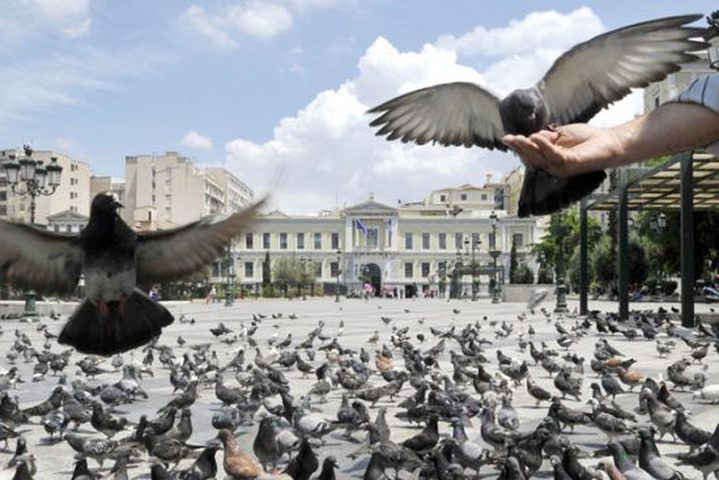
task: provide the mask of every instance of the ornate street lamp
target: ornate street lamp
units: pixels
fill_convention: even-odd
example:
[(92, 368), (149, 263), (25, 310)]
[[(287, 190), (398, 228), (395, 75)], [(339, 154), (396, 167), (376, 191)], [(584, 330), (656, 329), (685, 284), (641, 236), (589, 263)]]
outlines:
[(472, 287), (472, 301), (477, 301), (478, 297), (479, 285), (477, 276), (476, 261), (476, 252), (480, 245), (481, 245), (481, 241), (475, 234), (471, 234), (471, 242), (469, 238), (467, 238), (464, 243), (466, 248), (471, 248), (471, 265)]
[[(0, 163), (0, 175), (4, 172), (7, 182), (10, 186), (13, 193), (19, 196), (28, 196), (30, 200), (30, 225), (35, 224), (36, 200), (37, 196), (52, 196), (60, 184), (62, 168), (58, 163), (56, 157), (51, 157), (51, 163), (45, 166), (42, 161), (37, 161), (32, 159), (33, 150), (27, 145), (23, 145), (23, 155), (18, 161), (15, 155), (8, 155), (10, 160)], [(36, 316), (36, 294), (33, 290), (25, 292), (25, 299), (24, 316)], [(19, 185), (24, 183), (24, 189)]]
[(565, 215), (564, 211), (560, 211), (556, 216), (555, 221), (559, 222), (558, 227), (560, 231), (558, 237), (557, 273), (555, 293), (556, 297), (556, 305), (554, 311), (556, 313), (564, 313), (568, 312), (568, 308), (566, 300), (566, 296), (568, 289), (564, 279), (565, 271), (564, 240), (566, 233)]
[(234, 260), (231, 249), (231, 243), (227, 248), (225, 262), (225, 274), (226, 278), (225, 289), (225, 306), (230, 307), (234, 304), (234, 279), (235, 275)]
[(337, 261), (336, 284), (336, 291), (335, 302), (338, 303), (340, 302), (340, 275), (342, 271), (341, 266), (342, 254), (342, 250), (338, 248), (336, 252), (337, 257)]
[(452, 283), (450, 289), (450, 298), (454, 298), (458, 299), (461, 298), (462, 288), (461, 284), (463, 263), (461, 246), (458, 246), (452, 277)]
[(719, 10), (718, 10), (711, 13), (711, 14), (705, 18), (709, 26), (704, 36), (706, 40), (710, 43), (707, 51), (709, 59), (710, 68), (714, 70), (719, 70), (719, 44), (715, 37), (719, 36)]
[(489, 253), (493, 261), (493, 286), (491, 294), (492, 294), (492, 303), (496, 304), (501, 302), (501, 286), (499, 281), (497, 261), (502, 252), (498, 249), (497, 240), (497, 230), (499, 218), (493, 210), (489, 216), (492, 229), (492, 241), (489, 245), (490, 249)]

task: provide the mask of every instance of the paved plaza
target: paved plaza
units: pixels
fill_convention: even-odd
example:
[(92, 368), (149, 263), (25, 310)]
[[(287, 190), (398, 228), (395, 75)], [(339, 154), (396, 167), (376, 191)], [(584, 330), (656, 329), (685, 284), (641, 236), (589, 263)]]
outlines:
[[(492, 304), (487, 298), (476, 301), (448, 301), (443, 299), (381, 300), (342, 299), (338, 304), (331, 298), (305, 300), (239, 300), (230, 308), (221, 304), (187, 303), (168, 303), (169, 308), (176, 317), (195, 318), (194, 324), (176, 322), (164, 331), (159, 343), (172, 346), (178, 359), (193, 345), (211, 342), (221, 365), (226, 364), (240, 348), (246, 349), (248, 363), (254, 359), (254, 351), (240, 340), (232, 346), (218, 342), (209, 330), (220, 322), (239, 333), (241, 323), (249, 327), (254, 313), (266, 315), (254, 336), (260, 349), (267, 354), (267, 340), (274, 335), (281, 339), (292, 332), (294, 346), (323, 320), (325, 324), (324, 335), (339, 335), (339, 323), (344, 320), (344, 328), (338, 340), (344, 348), (375, 350), (367, 341), (377, 329), (380, 335), (379, 345), (390, 344), (392, 328), (410, 327), (410, 339), (419, 346), (416, 335), (422, 332), (427, 340), (419, 347), (425, 350), (438, 343), (429, 328), (445, 330), (455, 326), (458, 332), (468, 323), (478, 322), (485, 337), (493, 342), (486, 347), (487, 371), (494, 374), (497, 369), (496, 349), (520, 361), (529, 360), (531, 374), (542, 387), (556, 394), (552, 380), (542, 368), (534, 366), (528, 352), (519, 352), (516, 336), (532, 326), (536, 331), (534, 342), (545, 341), (550, 348), (560, 350), (553, 321), (549, 322), (542, 313), (529, 314), (526, 320), (519, 320), (518, 315), (526, 312), (525, 305), (516, 303)], [(37, 479), (69, 478), (74, 464), (74, 453), (65, 442), (50, 443), (36, 417), (35, 423), (17, 428), (27, 439), (29, 451), (37, 458)], [(640, 338), (629, 340), (620, 335), (610, 335), (607, 340), (624, 354), (637, 360), (633, 368), (655, 378), (666, 376), (666, 367), (690, 351), (681, 341), (669, 358), (659, 358), (654, 342)], [(145, 377), (143, 386), (150, 398), (117, 408), (134, 423), (144, 414), (155, 418), (157, 409), (172, 398), (168, 371), (155, 362), (154, 377)], [(331, 453), (339, 460), (338, 478), (361, 478), (368, 461), (367, 455), (352, 462), (346, 455), (359, 447), (364, 434), (356, 433), (357, 443), (347, 442), (338, 431), (330, 434), (325, 444), (315, 449), (319, 459)], [(200, 391), (200, 397), (192, 408), (193, 433), (190, 442), (203, 444), (217, 435), (211, 424), (212, 413), (221, 406), (211, 386)], [(58, 378), (48, 374), (41, 382), (31, 382), (33, 364), (17, 360), (23, 381), (9, 395), (16, 396), (22, 409), (47, 399)], [(41, 349), (45, 339), (36, 324), (7, 319), (0, 324), (4, 333), (0, 338), (0, 364), (5, 370), (12, 366), (5, 356), (15, 338), (15, 329), (27, 333), (36, 349)], [(581, 402), (566, 400), (568, 406), (589, 411), (590, 383), (598, 379), (588, 366), (598, 335), (594, 332), (578, 340), (570, 349), (586, 359)], [(536, 408), (523, 383), (514, 392), (513, 404), (519, 415), (521, 431), (532, 430), (547, 412), (548, 403)], [(673, 393), (692, 413), (691, 422), (711, 431), (719, 420), (719, 408), (692, 400), (690, 393)], [(606, 443), (606, 436), (593, 427), (580, 426), (567, 436), (588, 453)], [(419, 432), (395, 418), (395, 402), (381, 400), (377, 406), (387, 406), (393, 441), (398, 442)], [(719, 356), (712, 347), (703, 365), (692, 365), (686, 373), (703, 372), (708, 376), (707, 384), (719, 383)], [(299, 399), (316, 381), (311, 375), (304, 380), (295, 367), (283, 373), (290, 380), (292, 394)], [(328, 419), (335, 419), (342, 392), (341, 388), (331, 391), (326, 404), (312, 404)], [(659, 445), (660, 451), (671, 460), (677, 452), (687, 451), (686, 446), (672, 443), (668, 435)], [(252, 426), (238, 429), (240, 444), (250, 452), (258, 421)], [(493, 321), (512, 323), (514, 330), (507, 338), (495, 339)], [(634, 393), (618, 395), (617, 402), (631, 411), (638, 405), (637, 388)], [(449, 340), (440, 360), (441, 368), (451, 376), (450, 351), (458, 345)], [(143, 462), (130, 469), (130, 478), (149, 478), (149, 463)], [(65, 372), (70, 380), (84, 377), (75, 365), (80, 356), (75, 353)], [(101, 374), (89, 384), (113, 383), (120, 379), (120, 372)], [(58, 321), (43, 316), (39, 321), (48, 325), (48, 331), (58, 333), (66, 317), (62, 316)], [(139, 350), (122, 355), (126, 363), (141, 362), (143, 354)], [(473, 419), (469, 437), (481, 444), (478, 419)], [(590, 307), (609, 311), (616, 310), (616, 303), (594, 302)], [(497, 477), (497, 471), (486, 465), (480, 474), (487, 478)], [(86, 423), (78, 433), (101, 437)], [(699, 478), (697, 470), (681, 467), (687, 478)], [(451, 435), (451, 426), (440, 422), (440, 434)], [(374, 385), (383, 385), (384, 379), (375, 374), (369, 381)], [(394, 354), (395, 367), (402, 367), (401, 353)], [(3, 466), (13, 453), (9, 451), (0, 454)], [(659, 304), (635, 304), (631, 307), (656, 308)], [(325, 360), (319, 351), (313, 365), (318, 366)], [(414, 392), (409, 384), (405, 384), (402, 397)], [(217, 455), (220, 472), (217, 478), (223, 478), (220, 450)], [(387, 327), (380, 319), (381, 315), (393, 319)], [(233, 374), (227, 374), (227, 384), (236, 385)], [(562, 323), (570, 327), (576, 320), (567, 317)], [(177, 346), (178, 335), (186, 340), (184, 347)], [(698, 312), (707, 311), (708, 305), (697, 305)], [(582, 460), (589, 465), (596, 465), (597, 459)], [(61, 351), (61, 346), (53, 343), (52, 351)], [(550, 472), (549, 463), (545, 460), (543, 471)], [(101, 365), (112, 370), (109, 359)], [(97, 468), (96, 462), (90, 460), (90, 468)], [(470, 382), (468, 392), (476, 396)], [(548, 302), (544, 304), (549, 310), (554, 306)], [(648, 421), (646, 417), (640, 417), (640, 423)], [(371, 409), (372, 418), (378, 409)]]

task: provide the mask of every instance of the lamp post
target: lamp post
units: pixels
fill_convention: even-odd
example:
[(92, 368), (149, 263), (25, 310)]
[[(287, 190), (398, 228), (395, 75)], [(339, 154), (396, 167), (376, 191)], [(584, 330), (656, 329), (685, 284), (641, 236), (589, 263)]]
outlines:
[[(650, 229), (658, 236), (660, 235), (662, 231), (666, 228), (666, 224), (667, 216), (662, 212), (657, 215), (650, 218), (649, 225)], [(661, 266), (661, 255), (658, 255), (659, 267), (657, 270), (657, 281), (659, 290), (661, 293), (661, 298), (664, 302), (664, 289), (662, 284), (663, 278), (663, 274)]]
[(342, 250), (338, 248), (336, 252), (337, 257), (337, 261), (336, 284), (336, 289), (335, 302), (338, 303), (340, 302), (340, 282), (341, 266)]
[(709, 60), (709, 65), (711, 69), (719, 71), (719, 44), (716, 40), (712, 41), (713, 38), (719, 36), (719, 10), (718, 10), (711, 13), (711, 14), (705, 18), (709, 26), (706, 31), (705, 38), (710, 43), (707, 49)]
[(461, 284), (463, 263), (462, 260), (462, 253), (461, 246), (458, 246), (452, 278), (452, 284), (450, 290), (450, 297), (458, 299), (461, 298), (462, 288)]
[(307, 275), (307, 268), (309, 264), (309, 259), (301, 258), (300, 261), (301, 267), (300, 284), (300, 288), (302, 300), (306, 300), (305, 282)]
[(568, 288), (564, 280), (565, 270), (564, 239), (566, 235), (566, 224), (564, 211), (559, 211), (553, 221), (558, 222), (557, 228), (559, 229), (557, 252), (557, 275), (555, 292), (556, 296), (556, 305), (554, 311), (556, 313), (564, 313), (568, 312), (568, 308), (566, 300), (566, 296)]
[(492, 303), (496, 304), (501, 302), (501, 287), (498, 276), (498, 267), (497, 262), (501, 252), (497, 247), (497, 238), (496, 236), (499, 218), (493, 210), (489, 216), (492, 229), (492, 241), (490, 245), (490, 255), (493, 261), (493, 286), (491, 294), (492, 294)]
[[(9, 160), (0, 163), (0, 173), (4, 173), (7, 181), (11, 188), (13, 193), (19, 196), (28, 196), (30, 200), (30, 224), (34, 225), (35, 221), (36, 201), (37, 196), (52, 196), (60, 184), (62, 168), (58, 163), (56, 157), (51, 157), (51, 163), (45, 166), (42, 161), (31, 159), (33, 151), (28, 145), (23, 145), (24, 156), (17, 160), (15, 155), (9, 155)], [(24, 316), (30, 317), (37, 315), (36, 306), (36, 293), (31, 290), (25, 292)], [(24, 183), (24, 189), (20, 187), (20, 183)]]
[(225, 301), (224, 306), (229, 307), (233, 306), (234, 300), (234, 291), (233, 293), (235, 272), (234, 267), (234, 260), (231, 249), (231, 243), (227, 247), (225, 262), (225, 274), (226, 278), (225, 289)]
[(472, 301), (477, 301), (478, 297), (479, 286), (477, 277), (476, 262), (476, 252), (482, 242), (473, 233), (471, 236), (471, 242), (469, 238), (465, 240), (465, 246), (471, 249), (471, 265), (472, 287)]

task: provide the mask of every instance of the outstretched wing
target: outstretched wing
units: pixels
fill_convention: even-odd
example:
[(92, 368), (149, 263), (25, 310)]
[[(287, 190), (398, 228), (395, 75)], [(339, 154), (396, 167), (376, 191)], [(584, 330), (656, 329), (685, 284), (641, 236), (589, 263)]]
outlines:
[(243, 210), (230, 215), (221, 215), (206, 218), (175, 229), (138, 234), (136, 253), (136, 262), (137, 282), (142, 285), (179, 279), (200, 270), (221, 254), (223, 250), (253, 219), (264, 202), (263, 200)]
[(405, 143), (411, 141), (421, 145), (431, 141), (445, 146), (450, 145), (470, 147), (477, 146), (493, 149), (507, 150), (501, 141), (504, 131), (499, 111), (499, 101), (496, 96), (474, 84), (465, 82), (457, 82), (437, 85), (413, 91), (395, 98), (371, 109), (368, 113), (383, 113), (369, 124), (373, 127), (381, 127), (376, 134), (380, 136), (386, 135), (388, 140), (400, 139)]
[(680, 65), (698, 58), (689, 52), (706, 49), (707, 43), (690, 39), (700, 37), (704, 33), (704, 29), (683, 26), (699, 19), (702, 15), (688, 15), (660, 19), (632, 25), (602, 34), (576, 46), (558, 58), (537, 86), (543, 94), (551, 115), (551, 121), (556, 124), (563, 124), (588, 121), (599, 111), (630, 93), (630, 89), (645, 87), (650, 83), (662, 80), (669, 74), (680, 69)]
[(32, 289), (45, 294), (67, 294), (73, 292), (77, 285), (82, 269), (83, 253), (77, 236), (55, 233), (24, 224), (0, 221), (0, 281), (7, 282), (19, 288)]

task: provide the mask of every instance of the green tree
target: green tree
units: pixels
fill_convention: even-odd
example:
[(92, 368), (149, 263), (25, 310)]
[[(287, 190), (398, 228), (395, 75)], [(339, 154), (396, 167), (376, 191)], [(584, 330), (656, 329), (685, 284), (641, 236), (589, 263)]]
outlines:
[(628, 246), (628, 258), (629, 280), (629, 284), (635, 284), (639, 286), (643, 285), (649, 274), (649, 264), (642, 246), (636, 239), (630, 239)]
[(517, 252), (516, 242), (513, 241), (512, 244), (510, 254), (510, 260), (509, 277), (510, 283), (517, 283), (516, 278), (518, 265)]
[[(551, 269), (556, 274), (560, 258), (564, 259), (566, 269), (573, 253), (580, 240), (580, 227), (579, 216), (575, 209), (563, 214), (555, 214), (551, 216), (549, 227), (540, 242), (533, 247), (533, 252), (537, 255), (537, 259), (540, 266), (540, 272), (546, 269)], [(588, 246), (589, 252), (593, 251), (602, 235), (599, 221), (590, 215), (587, 220)], [(540, 283), (547, 278), (547, 274), (543, 273)]]
[(594, 249), (590, 258), (594, 269), (595, 277), (597, 281), (605, 292), (614, 290), (614, 286), (616, 282), (617, 272), (617, 258), (612, 251), (612, 240), (610, 235), (604, 235)]

